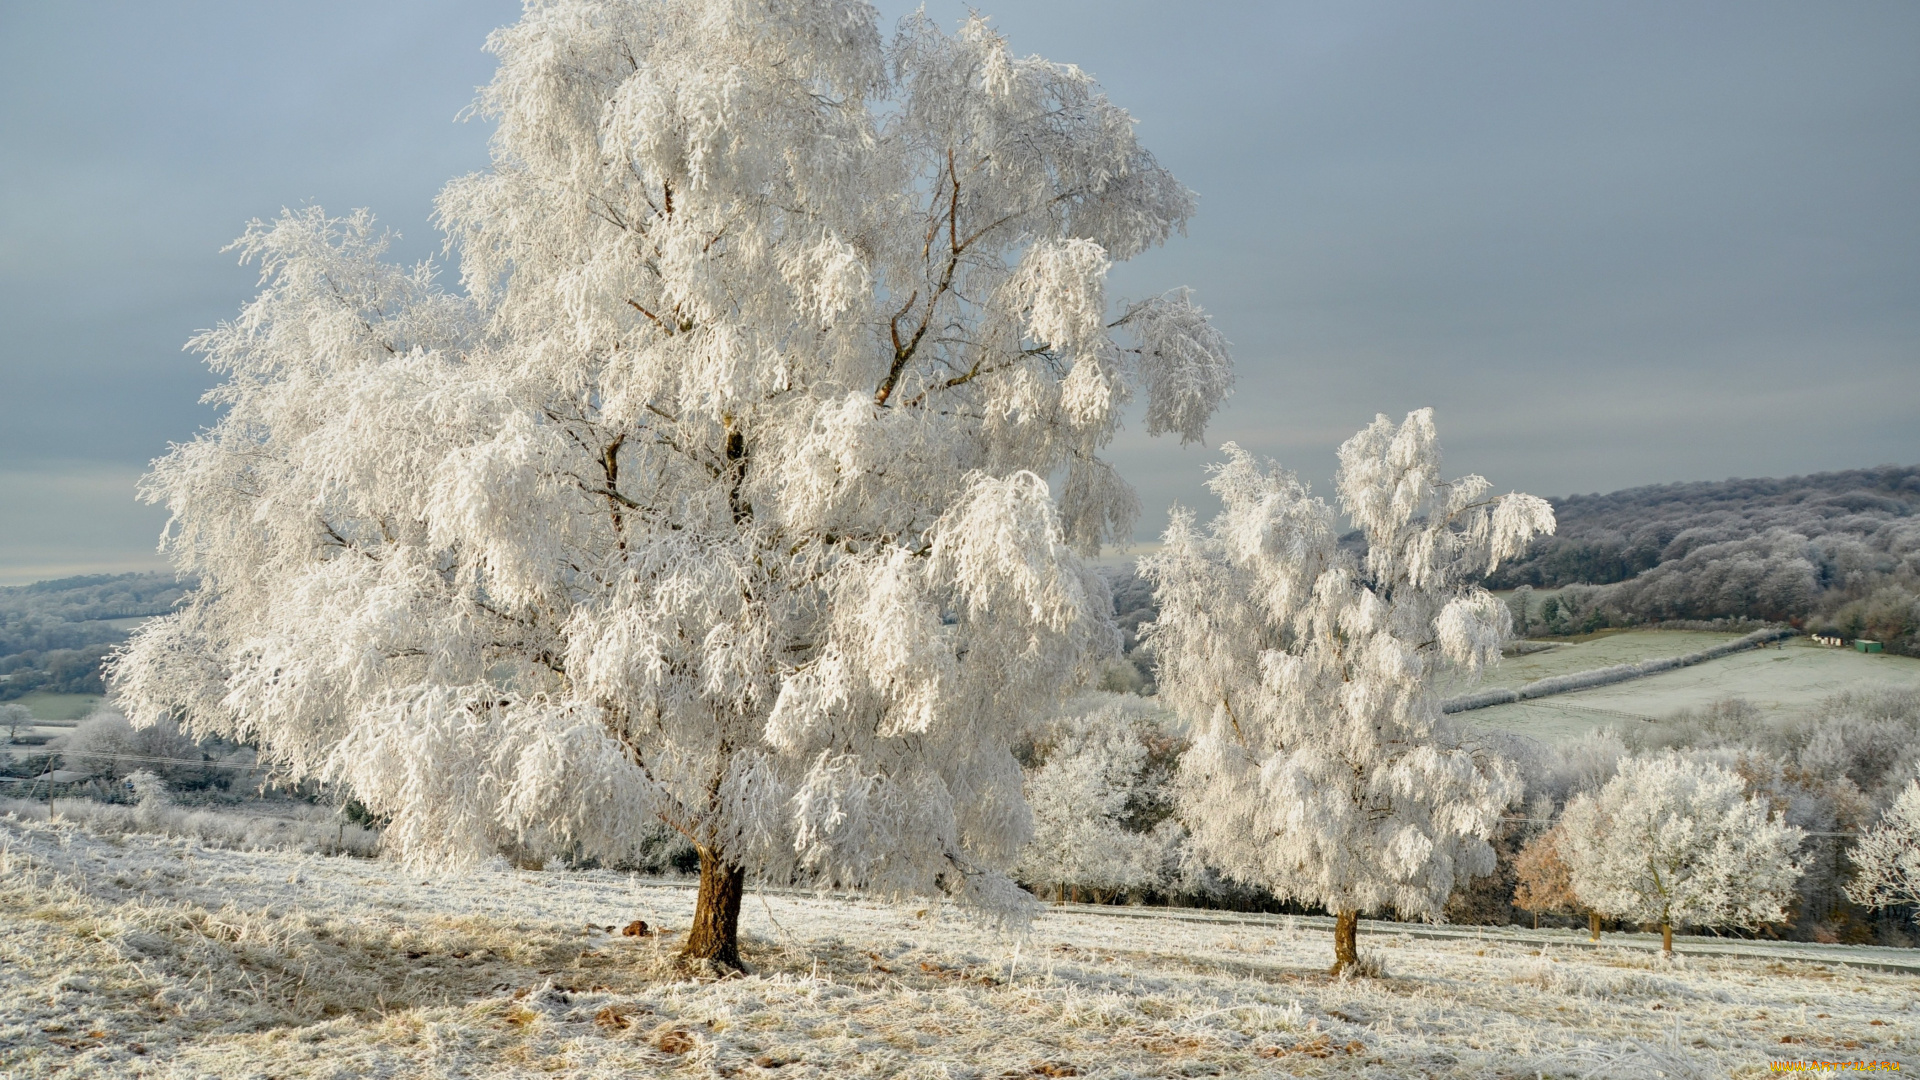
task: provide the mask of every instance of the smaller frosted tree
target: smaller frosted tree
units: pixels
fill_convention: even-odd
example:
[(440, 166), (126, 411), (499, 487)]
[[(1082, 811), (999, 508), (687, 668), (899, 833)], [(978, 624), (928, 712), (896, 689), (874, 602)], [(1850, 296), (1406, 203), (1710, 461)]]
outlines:
[(1520, 585), (1507, 600), (1513, 624), (1513, 632), (1516, 636), (1525, 637), (1530, 633), (1532, 622), (1532, 611), (1533, 589), (1531, 585)]
[(32, 713), (26, 707), (14, 703), (0, 704), (0, 727), (6, 730), (8, 744), (16, 741), (21, 728), (30, 728), (33, 723)]
[(1739, 777), (1723, 768), (1670, 753), (1624, 760), (1617, 775), (1595, 794), (1576, 797), (1562, 817), (1565, 839), (1562, 850), (1571, 870), (1573, 891), (1582, 904), (1604, 915), (1660, 925), (1665, 953), (1670, 956), (1675, 925), (1733, 925), (1751, 928), (1785, 919), (1803, 868), (1796, 856), (1805, 832), (1773, 817), (1766, 802), (1748, 796)]
[(1070, 701), (1034, 738), (1024, 791), (1033, 816), (1034, 836), (1022, 853), (1015, 876), (1032, 885), (1082, 888), (1101, 894), (1157, 885), (1165, 837), (1153, 828), (1168, 817), (1169, 774), (1181, 740), (1169, 730), (1168, 717), (1152, 703), (1132, 694), (1092, 693)]
[(1513, 905), (1533, 914), (1537, 930), (1539, 913), (1571, 910), (1578, 902), (1572, 891), (1570, 870), (1559, 851), (1562, 830), (1557, 826), (1531, 839), (1520, 851), (1514, 861), (1516, 887), (1513, 898)]
[(1491, 872), (1496, 860), (1488, 840), (1520, 788), (1510, 764), (1467, 743), (1440, 712), (1442, 696), (1496, 661), (1510, 629), (1510, 613), (1476, 582), (1554, 525), (1550, 506), (1527, 495), (1489, 496), (1490, 483), (1477, 475), (1445, 481), (1431, 410), (1419, 410), (1397, 426), (1384, 415), (1340, 447), (1336, 489), (1340, 505), (1366, 540), (1363, 556), (1342, 546), (1332, 507), (1275, 465), (1264, 468), (1232, 444), (1209, 484), (1225, 508), (1203, 533), (1187, 511), (1176, 510), (1162, 553), (1142, 563), (1162, 607), (1147, 637), (1158, 658), (1161, 695), (1194, 733), (1178, 782), (1183, 814), (1199, 854), (1239, 881), (1329, 908), (1336, 914), (1335, 972), (1356, 964), (1358, 913), (1388, 907), (1407, 917), (1437, 917), (1458, 880)]
[[(1560, 851), (1566, 839), (1563, 825), (1556, 825), (1546, 832), (1535, 837), (1522, 848), (1514, 862), (1516, 886), (1513, 898), (1514, 906), (1533, 913), (1536, 930), (1541, 912), (1571, 912), (1582, 906), (1572, 887), (1571, 869)], [(1598, 942), (1600, 936), (1600, 915), (1589, 908), (1587, 912), (1591, 939)]]
[(1858, 872), (1846, 890), (1850, 899), (1872, 909), (1901, 905), (1914, 906), (1914, 920), (1920, 923), (1920, 778), (1909, 784), (1877, 825), (1863, 836), (1850, 857)]

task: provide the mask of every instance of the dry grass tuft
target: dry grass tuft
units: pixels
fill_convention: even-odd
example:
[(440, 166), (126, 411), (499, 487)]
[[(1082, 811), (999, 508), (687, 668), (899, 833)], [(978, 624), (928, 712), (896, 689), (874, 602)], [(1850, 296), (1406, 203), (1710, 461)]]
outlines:
[(691, 1052), (698, 1045), (692, 1033), (683, 1028), (666, 1026), (652, 1035), (648, 1041), (653, 1048), (665, 1054), (679, 1055)]

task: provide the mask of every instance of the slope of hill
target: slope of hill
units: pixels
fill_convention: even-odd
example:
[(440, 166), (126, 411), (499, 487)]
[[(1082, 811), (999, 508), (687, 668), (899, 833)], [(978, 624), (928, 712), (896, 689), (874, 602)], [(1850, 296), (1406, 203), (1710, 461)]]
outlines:
[(1891, 652), (1920, 653), (1920, 467), (1885, 467), (1802, 477), (1667, 485), (1556, 500), (1558, 534), (1538, 542), (1527, 556), (1499, 570), (1492, 587), (1559, 588), (1536, 612), (1525, 595), (1514, 603), (1521, 632), (1577, 633), (1609, 626), (1711, 620), (1779, 622), (1884, 642)]
[(186, 590), (171, 574), (137, 573), (72, 577), (0, 589), (0, 701), (16, 699), (34, 691), (61, 693), (101, 693), (99, 662), (142, 619), (169, 611)]
[(1678, 483), (1553, 499), (1558, 525), (1555, 535), (1539, 539), (1528, 556), (1503, 566), (1491, 584), (1498, 589), (1526, 584), (1539, 588), (1620, 582), (1719, 545), (1748, 540), (1778, 530), (1812, 540), (1845, 537), (1885, 553), (1890, 549), (1909, 554), (1920, 545), (1920, 466), (1882, 467), (1797, 477)]

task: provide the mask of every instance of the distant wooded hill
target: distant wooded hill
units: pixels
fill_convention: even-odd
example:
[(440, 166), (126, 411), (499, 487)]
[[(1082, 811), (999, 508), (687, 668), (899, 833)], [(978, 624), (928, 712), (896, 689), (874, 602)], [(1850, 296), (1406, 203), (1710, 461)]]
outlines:
[(1663, 485), (1553, 500), (1559, 524), (1555, 535), (1538, 541), (1526, 557), (1500, 568), (1491, 587), (1564, 588), (1552, 610), (1539, 613), (1549, 629), (1562, 632), (1633, 623), (1725, 619), (1784, 621), (1814, 629), (1835, 628), (1850, 637), (1871, 637), (1912, 652), (1920, 625), (1920, 466), (1889, 466), (1780, 479), (1748, 479)]
[(35, 691), (102, 693), (100, 660), (130, 633), (124, 621), (168, 612), (185, 590), (169, 573), (82, 576), (45, 581), (25, 586), (0, 588), (0, 702)]
[[(1920, 466), (1888, 466), (1798, 477), (1670, 484), (1553, 499), (1559, 530), (1537, 542), (1525, 557), (1502, 566), (1488, 583), (1490, 588), (1558, 590), (1550, 595), (1516, 597), (1512, 604), (1521, 633), (1572, 634), (1613, 626), (1705, 622), (1779, 622), (1883, 641), (1889, 650), (1920, 656)], [(1140, 626), (1156, 615), (1149, 584), (1124, 571), (1110, 575), (1127, 652), (1132, 657)], [(1151, 678), (1149, 659), (1142, 653), (1135, 660)]]

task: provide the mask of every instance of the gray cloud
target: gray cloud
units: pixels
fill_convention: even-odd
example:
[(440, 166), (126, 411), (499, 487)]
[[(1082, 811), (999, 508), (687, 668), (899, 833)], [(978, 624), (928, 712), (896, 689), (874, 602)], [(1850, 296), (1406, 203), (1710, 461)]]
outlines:
[[(1556, 494), (1681, 479), (1796, 473), (1917, 458), (1920, 392), (1920, 92), (1920, 8), (1901, 2), (1818, 5), (1752, 3), (1206, 4), (1060, 0), (986, 9), (1017, 50), (1081, 64), (1139, 118), (1142, 137), (1203, 199), (1190, 235), (1117, 271), (1116, 290), (1131, 296), (1189, 283), (1239, 348), (1240, 392), (1211, 430), (1325, 482), (1337, 442), (1378, 412), (1436, 405), (1454, 469), (1484, 472), (1500, 487)], [(211, 379), (179, 344), (246, 301), (254, 279), (217, 251), (248, 219), (312, 200), (337, 211), (366, 204), (407, 235), (399, 254), (415, 259), (438, 249), (426, 218), (439, 185), (484, 163), (485, 126), (451, 122), (491, 70), (479, 47), (488, 28), (517, 17), (517, 3), (328, 4), (324, 6), (68, 3), (0, 8), (0, 321), (0, 470), (17, 477), (130, 472), (211, 417), (195, 400)], [(1128, 432), (1113, 450), (1147, 506), (1141, 535), (1158, 531), (1169, 501), (1207, 505), (1199, 484), (1212, 448), (1181, 449)], [(5, 501), (4, 512), (50, 536), (88, 518), (90, 499)], [(150, 519), (103, 515), (99, 564), (150, 557)], [(24, 526), (0, 532), (0, 574), (54, 565), (14, 540)], [(951, 23), (966, 7), (942, 0), (928, 10)]]

